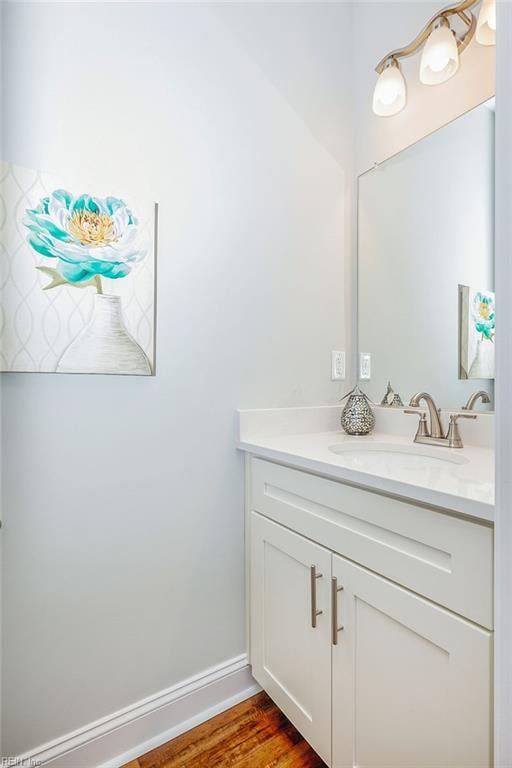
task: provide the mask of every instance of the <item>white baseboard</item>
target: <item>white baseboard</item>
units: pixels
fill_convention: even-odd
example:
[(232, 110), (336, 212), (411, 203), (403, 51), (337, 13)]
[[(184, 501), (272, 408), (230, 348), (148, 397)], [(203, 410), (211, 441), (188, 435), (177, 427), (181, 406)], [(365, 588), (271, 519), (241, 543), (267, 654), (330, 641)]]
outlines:
[(261, 689), (251, 676), (246, 654), (244, 654), (202, 672), (152, 696), (148, 697), (110, 715), (19, 756), (17, 765), (40, 765), (55, 768), (117, 768), (257, 693)]

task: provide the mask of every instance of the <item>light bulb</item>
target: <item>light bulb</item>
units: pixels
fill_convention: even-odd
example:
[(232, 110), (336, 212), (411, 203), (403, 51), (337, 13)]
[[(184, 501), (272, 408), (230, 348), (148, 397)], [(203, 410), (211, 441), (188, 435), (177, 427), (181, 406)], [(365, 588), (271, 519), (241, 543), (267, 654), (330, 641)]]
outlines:
[(442, 83), (449, 79), (457, 72), (459, 65), (459, 57), (456, 39), (447, 21), (443, 17), (434, 28), (428, 38), (422, 53), (420, 65), (420, 79), (423, 84), (434, 85)]
[(379, 76), (375, 88), (373, 98), (373, 111), (376, 115), (385, 117), (394, 115), (400, 112), (404, 107), (406, 103), (406, 88), (405, 81), (397, 61), (392, 59), (386, 64), (385, 68)]
[(483, 0), (483, 2), (479, 13), (476, 32), (476, 38), (478, 42), (483, 45), (496, 45), (496, 4), (495, 0)]

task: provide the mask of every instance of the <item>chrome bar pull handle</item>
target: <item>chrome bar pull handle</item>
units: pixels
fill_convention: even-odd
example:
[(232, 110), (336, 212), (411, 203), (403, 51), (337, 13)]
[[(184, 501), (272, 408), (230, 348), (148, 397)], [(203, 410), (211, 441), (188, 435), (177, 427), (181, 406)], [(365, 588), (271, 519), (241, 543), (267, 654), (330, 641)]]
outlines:
[(311, 565), (310, 570), (310, 580), (311, 602), (311, 624), (312, 628), (317, 628), (317, 617), (323, 613), (323, 611), (317, 609), (316, 582), (320, 578), (324, 575), (321, 573), (316, 573), (316, 565)]
[(331, 609), (332, 631), (332, 645), (338, 645), (338, 633), (344, 629), (344, 626), (338, 626), (338, 593), (344, 590), (344, 586), (338, 586), (337, 577), (331, 577)]

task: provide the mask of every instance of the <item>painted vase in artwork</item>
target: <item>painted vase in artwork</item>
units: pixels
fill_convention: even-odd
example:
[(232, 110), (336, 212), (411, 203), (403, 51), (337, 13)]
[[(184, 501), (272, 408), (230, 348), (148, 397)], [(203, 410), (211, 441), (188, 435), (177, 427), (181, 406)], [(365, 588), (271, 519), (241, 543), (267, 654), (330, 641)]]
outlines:
[(494, 355), (495, 357), (494, 343), (483, 336), (477, 342), (476, 352), (470, 368), (468, 378), (473, 379), (483, 379), (490, 378), (494, 372)]
[(146, 375), (151, 375), (151, 366), (145, 353), (128, 331), (124, 323), (120, 297), (111, 295), (97, 294), (94, 297), (93, 313), (89, 322), (63, 353), (57, 365), (56, 372), (69, 373), (73, 372), (92, 373)]

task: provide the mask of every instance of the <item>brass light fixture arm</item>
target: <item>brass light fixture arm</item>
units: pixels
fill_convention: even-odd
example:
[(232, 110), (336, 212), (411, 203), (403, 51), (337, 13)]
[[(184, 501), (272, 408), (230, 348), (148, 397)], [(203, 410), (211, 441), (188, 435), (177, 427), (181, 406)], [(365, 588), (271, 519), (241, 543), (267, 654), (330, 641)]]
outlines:
[(457, 43), (459, 54), (468, 46), (472, 39), (476, 30), (476, 19), (473, 13), (465, 13), (471, 8), (477, 4), (480, 0), (462, 0), (462, 2), (450, 5), (438, 12), (430, 19), (417, 36), (411, 43), (404, 47), (390, 52), (375, 66), (375, 71), (380, 75), (383, 71), (386, 64), (390, 59), (395, 60), (411, 56), (424, 44), (431, 32), (436, 22), (441, 19), (446, 19), (451, 16), (457, 15), (468, 28), (463, 37), (457, 39)]

